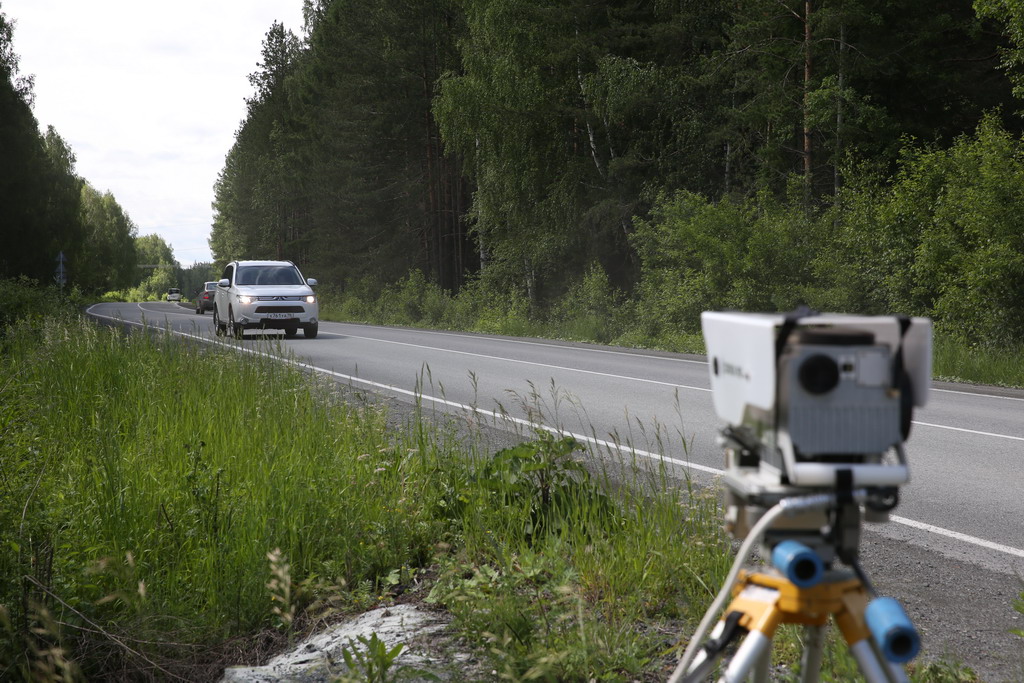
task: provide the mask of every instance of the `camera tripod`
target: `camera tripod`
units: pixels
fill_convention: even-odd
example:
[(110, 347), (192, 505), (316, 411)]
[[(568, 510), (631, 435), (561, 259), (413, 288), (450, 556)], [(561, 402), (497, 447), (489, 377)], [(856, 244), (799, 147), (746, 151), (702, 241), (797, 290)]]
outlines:
[[(745, 680), (750, 674), (756, 683), (767, 683), (773, 635), (781, 624), (795, 624), (805, 626), (804, 648), (801, 664), (801, 682), (817, 682), (822, 663), (825, 631), (831, 619), (838, 626), (867, 683), (902, 683), (908, 679), (901, 665), (915, 656), (920, 644), (918, 634), (897, 602), (890, 598), (871, 598), (872, 588), (856, 562), (852, 572), (825, 569), (820, 556), (811, 548), (791, 539), (778, 544), (772, 552), (773, 570), (751, 571), (740, 568), (743, 560), (764, 532), (779, 516), (835, 506), (837, 498), (833, 493), (784, 499), (757, 522), (746, 538), (724, 588), (704, 618), (669, 682), (695, 683), (706, 680), (732, 645), (743, 636), (719, 680), (731, 683)], [(702, 637), (731, 591), (732, 600), (706, 642)]]

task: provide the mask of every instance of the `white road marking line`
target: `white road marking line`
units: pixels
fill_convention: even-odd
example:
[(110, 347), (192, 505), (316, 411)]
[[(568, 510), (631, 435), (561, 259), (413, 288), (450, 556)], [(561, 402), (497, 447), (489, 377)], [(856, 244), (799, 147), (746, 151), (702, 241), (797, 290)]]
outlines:
[[(416, 329), (417, 333), (431, 334), (439, 336), (450, 336), (471, 339), (486, 339), (506, 343), (512, 343), (553, 348), (578, 350), (589, 353), (599, 353), (621, 355), (638, 358), (643, 358), (703, 365), (708, 365), (706, 360), (685, 359), (622, 351), (567, 346), (562, 345), (492, 336), (483, 334), (479, 335), (468, 335), (434, 330)], [(1015, 401), (1024, 401), (1023, 397), (1013, 397), (984, 393), (931, 387), (930, 391), (936, 392)], [(384, 342), (389, 342), (390, 340), (378, 338), (353, 335), (344, 335), (362, 339)], [(343, 325), (350, 323), (333, 323)]]
[[(640, 382), (710, 393), (712, 389), (681, 384), (581, 369), (496, 356), (423, 345), (365, 336), (353, 335), (344, 335), (350, 338), (385, 343), (454, 354), (535, 366), (549, 369), (553, 369), (618, 379)], [(1024, 441), (1023, 437), (981, 431), (917, 421), (912, 421), (914, 425), (961, 432), (982, 436), (1019, 441)], [(141, 310), (145, 310), (142, 304), (138, 304)]]
[(1024, 441), (1024, 437), (1015, 436), (981, 431), (923, 422), (913, 421), (912, 424), (916, 425), (961, 432), (977, 435), (1020, 441)]
[[(710, 474), (719, 475), (724, 474), (723, 470), (657, 454), (616, 443), (562, 430), (526, 420), (437, 397), (417, 393), (413, 391), (341, 373), (296, 360), (274, 356), (262, 351), (220, 341), (208, 337), (171, 330), (175, 334), (243, 352), (277, 359), (292, 365), (345, 380), (463, 410), (502, 420), (508, 420), (520, 425), (543, 429), (557, 435), (567, 435), (584, 442), (630, 454), (634, 454), (651, 459)], [(889, 521), (1006, 554), (1024, 558), (1024, 550), (1008, 546), (911, 519), (893, 515)], [(95, 305), (86, 311), (92, 315), (139, 326), (144, 324), (90, 312)], [(926, 425), (940, 427), (941, 425)]]
[[(585, 346), (571, 346), (564, 344), (540, 342), (496, 336), (485, 334), (470, 335), (444, 331), (415, 328), (415, 332), (440, 336), (470, 339), (485, 339), (505, 343), (539, 346), (550, 348), (576, 350), (595, 353), (622, 355), (634, 358), (647, 358), (666, 361), (706, 365), (708, 361), (672, 357), (610, 349), (597, 349)], [(343, 325), (347, 324), (365, 328), (368, 325), (356, 325), (352, 323), (334, 322), (333, 324)], [(388, 341), (383, 339), (369, 338), (379, 341)]]
[(166, 315), (181, 315), (189, 317), (194, 317), (196, 314), (192, 311), (187, 309), (181, 310), (175, 310), (169, 311), (158, 309), (147, 308), (143, 307), (143, 303), (167, 303), (165, 302), (141, 302), (136, 305), (144, 312)]
[(974, 537), (958, 532), (898, 516), (892, 515), (889, 520), (910, 527), (944, 536), (953, 539), (969, 543), (995, 551), (1019, 557), (1024, 558), (1024, 550)]
[(710, 393), (711, 389), (681, 384), (614, 374), (522, 360), (504, 357), (463, 351), (459, 351), (437, 347), (355, 335), (345, 335), (345, 337), (392, 344), (453, 354), (482, 358), (492, 360), (529, 365), (538, 367), (568, 371), (630, 381), (634, 381), (684, 389), (688, 389)]
[(960, 395), (998, 399), (1014, 401), (1024, 401), (1024, 398), (1018, 397), (1004, 396), (979, 392), (971, 392), (959, 390), (945, 389), (932, 387), (930, 391), (936, 392), (957, 394)]

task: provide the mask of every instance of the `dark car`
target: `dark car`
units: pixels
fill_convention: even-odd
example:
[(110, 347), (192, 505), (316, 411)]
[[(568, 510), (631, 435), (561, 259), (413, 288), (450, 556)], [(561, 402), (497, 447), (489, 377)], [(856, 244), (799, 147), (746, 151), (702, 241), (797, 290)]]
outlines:
[(194, 295), (194, 299), (196, 307), (196, 314), (202, 314), (208, 310), (213, 310), (214, 304), (214, 295), (218, 283), (214, 281), (204, 283), (204, 288), (200, 290)]

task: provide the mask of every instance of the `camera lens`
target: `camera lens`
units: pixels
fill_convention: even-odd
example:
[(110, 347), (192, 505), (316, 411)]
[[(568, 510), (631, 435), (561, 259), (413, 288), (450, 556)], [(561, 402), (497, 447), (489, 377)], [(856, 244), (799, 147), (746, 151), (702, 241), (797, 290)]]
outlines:
[(812, 356), (803, 362), (799, 370), (798, 376), (801, 386), (809, 393), (818, 395), (829, 392), (838, 385), (840, 375), (838, 365), (834, 359), (821, 353)]

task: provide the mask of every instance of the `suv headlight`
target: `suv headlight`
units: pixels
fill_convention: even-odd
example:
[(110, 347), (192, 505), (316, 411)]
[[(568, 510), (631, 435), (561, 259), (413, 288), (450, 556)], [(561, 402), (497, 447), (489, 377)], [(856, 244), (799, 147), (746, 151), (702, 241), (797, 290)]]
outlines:
[(239, 295), (238, 297), (239, 303), (246, 305), (253, 303), (255, 297), (244, 295)]
[(317, 303), (316, 302), (316, 298), (314, 295), (310, 295), (305, 297), (305, 299), (306, 303), (311, 304)]

